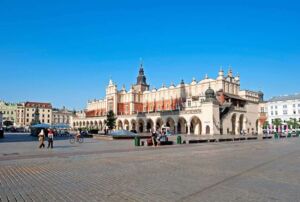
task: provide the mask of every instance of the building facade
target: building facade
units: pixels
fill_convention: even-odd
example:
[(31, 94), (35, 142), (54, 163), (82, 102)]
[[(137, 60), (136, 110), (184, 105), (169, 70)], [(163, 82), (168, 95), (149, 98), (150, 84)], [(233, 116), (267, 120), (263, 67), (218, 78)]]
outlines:
[(5, 102), (4, 101), (0, 101), (0, 113), (1, 111), (3, 118), (2, 116), (3, 121), (2, 119), (3, 123), (5, 121), (10, 121), (14, 126), (16, 123), (16, 118), (17, 108), (17, 104)]
[(25, 103), (18, 104), (17, 111), (17, 125), (20, 127), (26, 127), (30, 126), (33, 121), (34, 121), (35, 115), (36, 110), (38, 109), (39, 113), (39, 119), (41, 123), (50, 124), (52, 124), (52, 107), (51, 103), (30, 102), (29, 102), (25, 102)]
[(246, 90), (240, 90), (240, 79), (239, 75), (234, 76), (231, 68), (227, 74), (221, 69), (215, 79), (210, 78), (206, 75), (204, 79), (200, 81), (193, 79), (191, 83), (186, 83), (182, 81), (177, 85), (172, 84), (168, 87), (164, 85), (158, 89), (152, 88), (148, 85), (143, 66), (141, 65), (136, 83), (127, 91), (124, 86), (119, 90), (116, 84), (111, 79), (106, 89), (106, 96), (101, 100), (94, 100), (88, 102), (84, 117), (74, 117), (72, 125), (75, 128), (96, 128), (103, 130), (107, 112), (111, 110), (117, 115), (117, 124), (116, 129), (136, 130), (141, 133), (148, 132), (151, 130), (160, 130), (163, 126), (169, 127), (172, 132), (176, 134), (214, 135), (215, 134), (240, 134), (242, 131), (248, 133), (259, 133), (261, 128), (259, 120), (259, 104), (263, 98), (263, 93)]
[(293, 95), (279, 96), (271, 98), (268, 102), (267, 104), (268, 116), (268, 121), (270, 124), (276, 119), (281, 119), (283, 123), (292, 120), (290, 119), (295, 119), (300, 122), (300, 94), (295, 94)]
[(52, 117), (52, 124), (58, 124), (69, 125), (69, 127), (72, 120), (73, 115), (74, 115), (73, 111), (68, 110), (64, 107), (61, 109), (53, 109), (52, 114), (53, 112)]
[(3, 115), (1, 111), (0, 114), (0, 130), (3, 126)]

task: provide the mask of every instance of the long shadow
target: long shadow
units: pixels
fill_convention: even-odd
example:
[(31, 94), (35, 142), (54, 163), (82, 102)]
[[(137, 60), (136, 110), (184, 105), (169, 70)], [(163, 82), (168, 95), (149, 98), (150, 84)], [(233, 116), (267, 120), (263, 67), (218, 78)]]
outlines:
[[(0, 139), (0, 144), (2, 143), (6, 143), (23, 142), (36, 142), (38, 141), (38, 137), (31, 136), (31, 135), (26, 133), (22, 134), (18, 133), (10, 133), (8, 134), (4, 134), (4, 138)], [(57, 136), (53, 138), (55, 139), (53, 140), (58, 141), (68, 140), (69, 138), (68, 136), (60, 137)]]

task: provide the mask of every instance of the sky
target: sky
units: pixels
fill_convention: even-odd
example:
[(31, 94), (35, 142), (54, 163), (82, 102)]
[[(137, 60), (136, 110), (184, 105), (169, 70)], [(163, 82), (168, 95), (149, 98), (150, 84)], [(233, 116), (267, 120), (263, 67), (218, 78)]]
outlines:
[(56, 107), (66, 106), (71, 109), (84, 109), (88, 100), (103, 98), (110, 78), (121, 88), (124, 83), (127, 89), (136, 81), (141, 57), (142, 58), (148, 83), (152, 86), (158, 88), (163, 84), (178, 83), (183, 79), (187, 84), (194, 77), (199, 81), (207, 75), (215, 79), (221, 66), (226, 73), (230, 65), (235, 75), (239, 74), (241, 78), (241, 89), (262, 90), (267, 99), (277, 95), (292, 94), (300, 92), (298, 83), (300, 72), (300, 3), (296, 1), (256, 0), (247, 1), (219, 0), (201, 1), (137, 0), (59, 0), (44, 1), (0, 0), (0, 99), (11, 102), (34, 101), (50, 102)]

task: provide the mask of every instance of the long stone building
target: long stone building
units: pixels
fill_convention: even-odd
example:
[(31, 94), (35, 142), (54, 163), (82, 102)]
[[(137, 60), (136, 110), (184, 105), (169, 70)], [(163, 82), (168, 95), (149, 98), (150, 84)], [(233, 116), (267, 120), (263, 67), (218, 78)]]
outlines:
[(89, 101), (85, 112), (85, 116), (75, 117), (72, 124), (74, 128), (96, 128), (103, 130), (105, 126), (106, 113), (112, 109), (117, 116), (117, 124), (116, 129), (136, 130), (141, 133), (148, 132), (151, 130), (158, 130), (164, 127), (169, 127), (172, 132), (176, 134), (214, 135), (221, 134), (240, 134), (241, 132), (252, 133), (260, 133), (261, 129), (259, 108), (260, 104), (263, 100), (263, 93), (240, 89), (240, 75), (234, 76), (231, 67), (226, 75), (222, 69), (218, 72), (217, 78), (214, 79), (207, 76), (201, 81), (197, 81), (194, 78), (191, 83), (186, 83), (182, 81), (177, 85), (172, 84), (168, 87), (164, 85), (158, 89), (152, 88), (148, 85), (143, 66), (141, 64), (136, 83), (127, 91), (124, 86), (119, 90), (116, 84), (111, 79), (106, 89), (106, 94), (105, 99)]

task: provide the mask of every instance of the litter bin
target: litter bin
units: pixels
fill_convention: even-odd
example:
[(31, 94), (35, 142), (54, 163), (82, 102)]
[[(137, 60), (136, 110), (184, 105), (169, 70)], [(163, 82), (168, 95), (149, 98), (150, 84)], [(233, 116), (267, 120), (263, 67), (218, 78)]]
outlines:
[(287, 138), (291, 138), (292, 136), (291, 132), (290, 134), (289, 132)]
[(181, 136), (177, 136), (177, 144), (182, 144), (182, 140)]
[(278, 133), (275, 133), (274, 136), (275, 139), (279, 139), (279, 137)]
[(135, 146), (140, 146), (140, 137), (136, 136), (134, 140), (135, 144)]
[(0, 132), (0, 138), (4, 138), (4, 130), (1, 129)]

